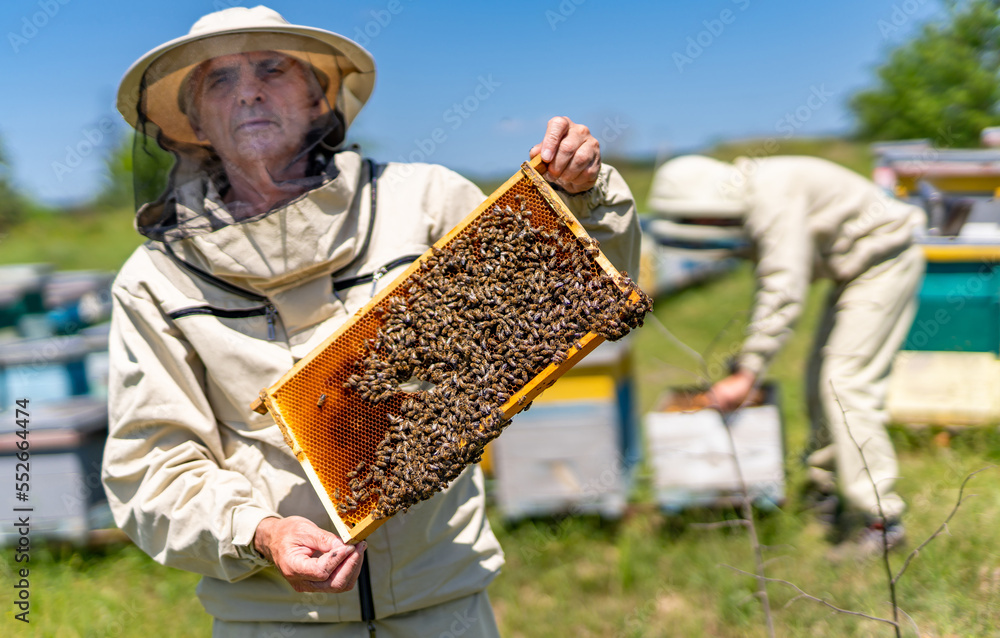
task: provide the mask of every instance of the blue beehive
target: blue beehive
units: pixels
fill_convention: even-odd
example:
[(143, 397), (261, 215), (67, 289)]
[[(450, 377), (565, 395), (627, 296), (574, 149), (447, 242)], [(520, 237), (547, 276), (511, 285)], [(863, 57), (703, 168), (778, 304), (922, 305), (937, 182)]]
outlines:
[(919, 294), (919, 309), (904, 345), (905, 350), (938, 351), (988, 352), (1000, 355), (1000, 275), (997, 262), (986, 258), (972, 259), (957, 261), (940, 261), (935, 259), (935, 252), (930, 252), (927, 267), (927, 272)]

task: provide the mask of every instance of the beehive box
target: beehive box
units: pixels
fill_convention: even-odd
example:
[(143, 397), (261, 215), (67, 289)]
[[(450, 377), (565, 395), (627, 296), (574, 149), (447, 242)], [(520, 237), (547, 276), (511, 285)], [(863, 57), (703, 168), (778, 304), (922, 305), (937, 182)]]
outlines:
[(1000, 266), (996, 262), (1000, 255), (1000, 251), (981, 251), (982, 258), (975, 261), (928, 261), (926, 273), (920, 289), (918, 309), (903, 349), (917, 351), (992, 352), (995, 356), (1000, 353)]
[(503, 517), (510, 520), (531, 516), (547, 516), (559, 514), (598, 514), (606, 518), (618, 518), (624, 511), (633, 464), (626, 455), (623, 438), (628, 424), (624, 423), (615, 381), (611, 376), (597, 374), (574, 376), (562, 377), (554, 387), (536, 400), (531, 410), (518, 416), (501, 438), (490, 444), (495, 469), (494, 486), (497, 507)]
[[(416, 462), (450, 480), (481, 456), (483, 445), (501, 431), (509, 419), (605, 339), (595, 330), (582, 330), (581, 325), (601, 325), (601, 332), (615, 339), (628, 332), (627, 317), (640, 319), (652, 303), (627, 277), (617, 272), (539, 173), (537, 157), (506, 183), (331, 336), (272, 386), (263, 390), (253, 409), (270, 412), (323, 502), (341, 538), (356, 544), (376, 529), (395, 508), (393, 488), (421, 501), (440, 489), (426, 471), (410, 476)], [(434, 414), (409, 420), (424, 403), (438, 406)], [(519, 271), (521, 260), (544, 266)]]
[[(674, 404), (685, 408), (646, 413), (644, 422), (650, 458), (654, 474), (654, 488), (659, 505), (670, 512), (693, 507), (714, 506), (735, 504), (742, 500), (742, 486), (745, 482), (749, 497), (759, 506), (770, 507), (782, 504), (785, 498), (784, 437), (776, 389), (767, 386), (760, 405), (743, 408), (734, 413), (727, 424), (717, 410), (697, 407), (700, 401), (689, 401), (685, 392), (677, 392)], [(738, 459), (740, 472), (735, 468)]]
[[(0, 513), (0, 546), (16, 544), (19, 538), (16, 521), (25, 514), (17, 508), (30, 508), (31, 538), (84, 544), (99, 529), (113, 527), (113, 522), (100, 477), (101, 459), (107, 434), (107, 401), (96, 397), (73, 397), (56, 402), (40, 403), (32, 400), (30, 404), (30, 490), (26, 501), (15, 500), (15, 491), (11, 488), (1, 500), (6, 506)], [(11, 478), (24, 471), (25, 463), (19, 461), (17, 444), (24, 441), (16, 434), (14, 412), (0, 410), (0, 471)]]

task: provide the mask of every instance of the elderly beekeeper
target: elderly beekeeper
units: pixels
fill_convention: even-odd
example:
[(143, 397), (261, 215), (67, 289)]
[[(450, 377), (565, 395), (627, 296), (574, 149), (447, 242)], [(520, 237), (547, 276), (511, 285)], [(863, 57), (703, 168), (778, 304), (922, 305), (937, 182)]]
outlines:
[[(136, 133), (137, 230), (149, 239), (123, 266), (115, 283), (111, 346), (110, 430), (102, 476), (117, 524), (159, 563), (204, 575), (197, 592), (219, 636), (318, 636), (417, 636), (434, 635), (493, 636), (498, 633), (485, 589), (503, 564), (503, 554), (485, 516), (483, 475), (478, 467), (470, 468), (441, 493), (387, 522), (360, 545), (346, 545), (334, 533), (320, 500), (272, 419), (249, 409), (260, 389), (271, 385), (486, 198), (475, 185), (443, 167), (424, 164), (376, 164), (344, 144), (346, 131), (372, 93), (376, 71), (371, 55), (353, 41), (326, 30), (290, 24), (271, 9), (236, 7), (202, 17), (186, 35), (153, 49), (132, 65), (121, 82), (117, 106)], [(599, 145), (585, 127), (556, 116), (530, 155), (540, 153), (562, 198), (619, 268), (636, 272), (638, 233), (632, 197), (620, 175), (600, 161)], [(355, 586), (364, 559), (368, 561), (375, 621), (366, 626)]]
[[(916, 295), (924, 270), (923, 254), (912, 238), (925, 219), (922, 209), (888, 197), (876, 185), (851, 171), (819, 158), (788, 156), (737, 159), (733, 165), (704, 156), (681, 156), (664, 163), (655, 174), (649, 204), (678, 236), (700, 238), (704, 243), (748, 242), (756, 264), (757, 290), (747, 331), (732, 374), (713, 384), (709, 394), (716, 407), (729, 411), (742, 406), (789, 335), (801, 313), (811, 280), (825, 278), (833, 283), (817, 333), (807, 373), (807, 394), (813, 433), (810, 476), (820, 489), (830, 489), (835, 475), (847, 507), (863, 514), (866, 524), (853, 538), (860, 549), (881, 547), (883, 526), (891, 546), (903, 540), (902, 515), (905, 503), (893, 489), (898, 470), (896, 454), (885, 427), (887, 419), (884, 404), (890, 363), (906, 336), (916, 310)], [(877, 494), (864, 468), (866, 463), (878, 488)], [(863, 459), (850, 435), (863, 447)], [(886, 520), (879, 517), (878, 495)]]

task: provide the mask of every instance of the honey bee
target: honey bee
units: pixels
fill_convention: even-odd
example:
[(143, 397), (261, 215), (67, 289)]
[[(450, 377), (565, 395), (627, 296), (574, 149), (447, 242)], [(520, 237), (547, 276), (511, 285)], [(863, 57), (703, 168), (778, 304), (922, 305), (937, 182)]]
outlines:
[(325, 403), (327, 398), (327, 394), (321, 394), (317, 402), (317, 408), (322, 408)]

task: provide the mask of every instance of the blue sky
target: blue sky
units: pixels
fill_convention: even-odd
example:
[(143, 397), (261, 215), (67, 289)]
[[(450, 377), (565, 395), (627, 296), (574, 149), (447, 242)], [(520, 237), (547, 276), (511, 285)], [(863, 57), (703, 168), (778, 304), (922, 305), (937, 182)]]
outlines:
[[(778, 137), (848, 132), (852, 124), (845, 102), (854, 91), (871, 83), (874, 69), (893, 46), (908, 39), (923, 22), (944, 12), (938, 0), (843, 0), (839, 2), (708, 0), (701, 2), (637, 2), (601, 0), (559, 0), (449, 3), (414, 0), (339, 2), (273, 0), (267, 4), (291, 22), (329, 29), (357, 39), (374, 55), (379, 73), (373, 97), (352, 128), (351, 137), (379, 161), (419, 159), (443, 164), (471, 176), (512, 174), (542, 134), (548, 117), (562, 114), (589, 125), (608, 153), (664, 155), (694, 149), (720, 139), (755, 136)], [(37, 199), (52, 204), (78, 203), (101, 187), (103, 153), (126, 129), (113, 104), (118, 81), (131, 63), (153, 47), (186, 33), (197, 18), (222, 7), (257, 4), (238, 0), (177, 0), (167, 3), (112, 0), (5, 0), (0, 9), (1, 53), (6, 83), (0, 108), (0, 135), (12, 164), (15, 184)]]

